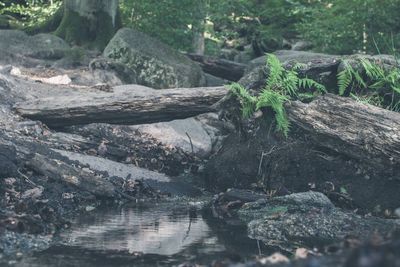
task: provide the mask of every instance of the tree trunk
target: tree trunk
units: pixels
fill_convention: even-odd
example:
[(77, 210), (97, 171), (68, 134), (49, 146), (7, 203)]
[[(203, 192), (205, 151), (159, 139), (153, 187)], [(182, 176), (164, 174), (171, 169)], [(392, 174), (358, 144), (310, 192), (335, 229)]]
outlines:
[(56, 34), (70, 43), (78, 45), (86, 45), (97, 48), (103, 49), (121, 25), (118, 6), (119, 2), (118, 0), (64, 0), (64, 14), (61, 22), (56, 32)]
[(148, 88), (135, 86), (125, 87), (114, 93), (79, 93), (75, 95), (66, 95), (62, 97), (42, 99), (21, 103), (16, 105), (16, 109), (21, 115), (31, 119), (41, 121), (49, 126), (54, 128), (99, 122), (115, 124), (138, 124), (160, 122), (186, 118), (209, 112), (215, 111), (213, 105), (215, 104), (226, 95), (227, 89), (223, 87), (191, 88), (156, 90)]
[(203, 0), (198, 0), (194, 6), (195, 10), (196, 10), (194, 16), (195, 20), (192, 26), (193, 39), (192, 42), (192, 48), (194, 53), (200, 55), (204, 55), (205, 51), (205, 21), (207, 13), (207, 2)]
[(201, 29), (197, 30), (195, 28), (195, 31), (193, 35), (193, 52), (198, 55), (204, 55), (205, 51), (205, 38), (204, 33)]

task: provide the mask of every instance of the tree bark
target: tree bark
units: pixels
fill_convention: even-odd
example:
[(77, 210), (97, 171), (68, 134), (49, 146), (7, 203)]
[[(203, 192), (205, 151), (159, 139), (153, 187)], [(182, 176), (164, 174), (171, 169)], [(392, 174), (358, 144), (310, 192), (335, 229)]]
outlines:
[(398, 176), (398, 172), (400, 168), (400, 113), (390, 111), (370, 105), (360, 103), (350, 98), (340, 97), (335, 95), (327, 94), (314, 101), (309, 104), (305, 104), (297, 101), (288, 105), (288, 116), (291, 122), (305, 131), (310, 139), (316, 144), (374, 167), (376, 172), (391, 173)]
[(64, 0), (64, 14), (61, 22), (55, 33), (68, 42), (78, 45), (87, 45), (100, 49), (104, 48), (115, 33), (121, 26), (118, 5), (120, 0)]
[(187, 54), (188, 57), (199, 64), (202, 68), (204, 72), (218, 77), (232, 81), (236, 81), (240, 80), (243, 76), (245, 72), (247, 65), (227, 60), (209, 57), (196, 54)]
[(55, 128), (74, 125), (79, 125), (100, 122), (114, 124), (141, 124), (182, 119), (195, 116), (199, 114), (215, 111), (214, 105), (227, 94), (227, 89), (223, 87), (189, 88), (158, 90), (137, 86), (128, 87), (124, 86), (122, 90), (118, 90), (113, 93), (81, 93), (60, 97), (42, 99), (16, 104), (15, 109), (23, 116), (35, 120), (41, 121), (50, 127)]

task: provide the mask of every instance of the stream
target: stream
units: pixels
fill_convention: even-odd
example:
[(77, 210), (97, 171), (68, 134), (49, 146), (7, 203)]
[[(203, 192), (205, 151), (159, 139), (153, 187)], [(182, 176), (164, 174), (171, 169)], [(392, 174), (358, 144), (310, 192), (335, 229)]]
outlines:
[(163, 204), (139, 205), (117, 209), (102, 209), (86, 213), (73, 221), (72, 227), (58, 237), (55, 245), (44, 251), (18, 262), (17, 266), (97, 266), (172, 266), (187, 262), (202, 264), (210, 264), (213, 260), (229, 259), (233, 261), (250, 260), (260, 253), (267, 254), (272, 252), (256, 240), (252, 240), (246, 236), (246, 229), (242, 226), (236, 226), (228, 225), (214, 219), (202, 212), (165, 203)]

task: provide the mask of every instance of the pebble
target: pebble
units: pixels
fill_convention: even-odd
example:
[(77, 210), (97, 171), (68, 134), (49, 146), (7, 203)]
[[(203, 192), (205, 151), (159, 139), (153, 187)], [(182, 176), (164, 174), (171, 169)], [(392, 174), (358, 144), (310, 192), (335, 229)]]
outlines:
[(95, 207), (93, 206), (86, 206), (85, 210), (88, 212), (95, 210)]
[(400, 218), (400, 207), (396, 209), (395, 209), (394, 213), (396, 217)]

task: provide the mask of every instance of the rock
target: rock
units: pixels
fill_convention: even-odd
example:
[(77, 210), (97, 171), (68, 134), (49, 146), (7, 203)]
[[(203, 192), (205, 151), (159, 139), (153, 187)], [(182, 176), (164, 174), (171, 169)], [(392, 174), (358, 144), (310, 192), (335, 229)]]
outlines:
[(43, 193), (44, 188), (41, 186), (37, 187), (34, 188), (30, 189), (29, 189), (22, 193), (21, 198), (24, 199), (31, 199), (35, 200), (41, 197)]
[(265, 258), (259, 259), (259, 262), (264, 265), (271, 265), (283, 263), (289, 263), (289, 259), (285, 256), (280, 253), (276, 252), (278, 253), (275, 253), (270, 256)]
[(276, 38), (272, 36), (264, 36), (262, 37), (258, 36), (252, 40), (252, 46), (254, 53), (258, 56), (263, 55), (266, 53), (270, 53), (279, 49), (283, 49), (286, 47), (287, 43), (281, 38)]
[(268, 245), (276, 245), (285, 248), (291, 249), (296, 241), (296, 246), (301, 245), (311, 247), (322, 245), (327, 245), (341, 240), (347, 236), (351, 236), (365, 240), (377, 233), (383, 235), (390, 233), (391, 231), (400, 227), (399, 221), (382, 219), (371, 217), (362, 217), (352, 212), (347, 212), (335, 207), (326, 196), (321, 193), (309, 191), (311, 192), (293, 194), (281, 197), (276, 197), (270, 200), (262, 200), (244, 205), (238, 212), (240, 218), (248, 224), (248, 230), (249, 236), (255, 239), (261, 240)]
[(57, 85), (67, 85), (71, 83), (72, 82), (71, 78), (67, 75), (63, 74), (65, 75), (59, 75), (47, 78), (44, 78), (40, 80), (44, 83), (45, 83)]
[(219, 52), (218, 57), (222, 59), (231, 60), (229, 61), (234, 61), (234, 59), (239, 53), (239, 51), (235, 49), (222, 48)]
[(312, 48), (312, 44), (310, 42), (304, 41), (297, 41), (297, 42), (293, 44), (291, 50), (296, 51), (306, 51), (311, 49)]
[(400, 208), (397, 208), (394, 212), (394, 213), (397, 217), (398, 218), (400, 219)]
[[(0, 51), (8, 55), (15, 55), (24, 56), (37, 59), (59, 59), (66, 55), (70, 51), (70, 47), (65, 41), (58, 37), (54, 35), (50, 34), (40, 34), (32, 36), (29, 36), (25, 33), (21, 31), (15, 30), (0, 30)], [(2, 62), (7, 59), (2, 58)]]
[(231, 188), (233, 189), (229, 189), (222, 195), (221, 195), (225, 201), (234, 201), (238, 200), (244, 203), (253, 202), (254, 202), (261, 199), (267, 199), (267, 195), (262, 193), (258, 193), (250, 190), (239, 189)]
[(29, 43), (31, 48), (33, 52), (27, 55), (34, 58), (43, 59), (58, 59), (64, 57), (70, 50), (70, 46), (62, 39), (52, 34), (46, 34), (38, 34), (33, 36), (29, 36), (28, 41), (28, 45)]
[(228, 133), (232, 130), (226, 123), (219, 121), (217, 115), (213, 113), (209, 113), (192, 118), (181, 120), (176, 120), (169, 122), (165, 122), (135, 126), (131, 128), (138, 130), (140, 133), (149, 135), (165, 145), (180, 148), (188, 153), (192, 153), (200, 157), (206, 157), (217, 150)]
[(204, 73), (204, 74), (206, 81), (206, 86), (209, 87), (218, 86), (222, 86), (229, 83), (228, 82), (228, 81), (218, 77), (212, 75), (207, 73)]
[(90, 62), (89, 67), (92, 72), (97, 73), (97, 72), (102, 73), (103, 70), (107, 75), (111, 72), (115, 74), (123, 83), (128, 84), (133, 84), (137, 83), (136, 76), (137, 76), (135, 71), (129, 68), (125, 65), (121, 63), (108, 59), (104, 58), (96, 58)]
[(44, 236), (45, 235), (33, 235), (29, 234), (12, 232), (7, 230), (0, 234), (0, 250), (4, 255), (9, 256), (14, 255), (19, 252), (25, 253), (31, 253), (37, 251), (42, 251), (50, 247), (52, 239), (52, 236), (48, 235)]
[[(274, 53), (282, 63), (289, 61), (295, 61), (299, 63), (308, 64), (315, 64), (316, 62), (329, 61), (338, 60), (341, 58), (340, 56), (318, 53), (302, 51), (284, 50), (279, 50)], [(264, 66), (266, 63), (266, 56), (262, 56), (252, 60), (249, 64), (245, 72), (248, 73), (255, 68), (259, 66)]]
[(264, 62), (264, 66), (260, 66), (256, 67), (250, 71), (244, 76), (240, 79), (238, 83), (242, 85), (244, 87), (248, 89), (256, 90), (264, 87), (268, 76), (268, 71)]
[(155, 88), (196, 87), (205, 85), (205, 80), (202, 71), (196, 64), (188, 59), (183, 55), (157, 40), (133, 29), (124, 28), (119, 30), (104, 50), (104, 56), (124, 64), (132, 70), (136, 75), (135, 80), (140, 84)]
[[(341, 57), (339, 56), (329, 55), (317, 53), (285, 50), (274, 52), (285, 68), (292, 68), (295, 63), (301, 63), (305, 65), (299, 70), (300, 76), (305, 76), (313, 79), (323, 84), (328, 88), (337, 88), (337, 78), (336, 78), (338, 67), (341, 61)], [(246, 75), (238, 82), (247, 88), (257, 90), (263, 87), (268, 76), (269, 71), (266, 65), (266, 55), (255, 59), (250, 62), (246, 70)]]
[(10, 17), (9, 17), (5, 15), (0, 15), (0, 29), (9, 29), (10, 27)]
[(17, 174), (17, 155), (15, 150), (14, 148), (10, 146), (4, 145), (0, 143), (0, 178), (4, 178), (13, 176)]
[(252, 48), (251, 45), (244, 47), (244, 51), (240, 51), (234, 58), (234, 61), (240, 63), (247, 64), (256, 57)]

